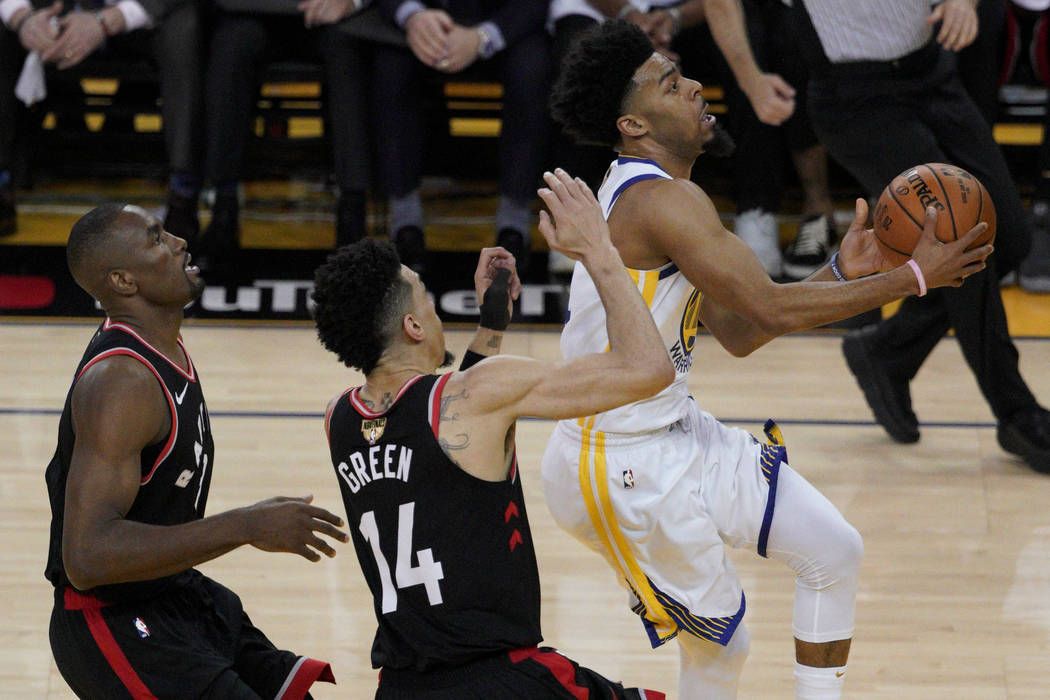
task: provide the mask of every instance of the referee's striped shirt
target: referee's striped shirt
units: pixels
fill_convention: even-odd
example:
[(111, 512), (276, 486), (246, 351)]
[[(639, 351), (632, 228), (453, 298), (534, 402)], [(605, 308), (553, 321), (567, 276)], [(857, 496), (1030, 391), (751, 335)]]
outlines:
[(809, 15), (826, 54), (831, 63), (843, 63), (855, 61), (888, 61), (897, 59), (923, 47), (932, 37), (932, 27), (924, 22), (932, 11), (931, 0), (792, 0), (802, 2)]

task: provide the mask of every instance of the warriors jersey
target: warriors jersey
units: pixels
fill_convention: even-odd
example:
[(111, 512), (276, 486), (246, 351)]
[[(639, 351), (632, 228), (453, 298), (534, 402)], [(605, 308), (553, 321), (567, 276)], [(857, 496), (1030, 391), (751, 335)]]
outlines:
[[(588, 429), (606, 432), (632, 433), (649, 431), (671, 425), (687, 414), (690, 400), (687, 387), (687, 377), (692, 364), (692, 352), (696, 338), (701, 294), (670, 261), (660, 268), (649, 270), (627, 269), (649, 308), (675, 368), (675, 379), (671, 385), (652, 397), (601, 413), (586, 420)], [(605, 311), (593, 281), (582, 264), (576, 264), (571, 282), (567, 321), (561, 336), (561, 351), (566, 360), (585, 354), (605, 352), (609, 347)], [(612, 163), (598, 192), (598, 199), (607, 220), (620, 195), (630, 186), (647, 179), (672, 177), (651, 160), (629, 157), (621, 157)]]
[(540, 641), (540, 595), (537, 564), (515, 461), (506, 480), (491, 483), (469, 475), (447, 457), (438, 441), (443, 387), (450, 375), (417, 376), (402, 387), (389, 410), (376, 414), (360, 400), (357, 389), (348, 390), (333, 404), (326, 419), (331, 454), (359, 562), (373, 597), (378, 626), (371, 653), (373, 667), (422, 671), (458, 666), (499, 652), (535, 645)]
[[(52, 513), (49, 554), (45, 575), (56, 586), (71, 586), (63, 567), (62, 545), (66, 484), (76, 437), (72, 420), (71, 402), (76, 383), (85, 371), (100, 361), (117, 356), (129, 357), (143, 364), (155, 377), (170, 411), (170, 430), (164, 439), (141, 450), (140, 488), (124, 519), (168, 527), (201, 518), (205, 510), (211, 476), (213, 445), (208, 414), (196, 370), (180, 339), (179, 344), (186, 356), (186, 367), (162, 354), (131, 328), (106, 318), (89, 344), (77, 369), (60, 418), (57, 448), (45, 474)], [(101, 586), (90, 593), (106, 602), (121, 602), (139, 599), (157, 594), (186, 572), (158, 579)]]

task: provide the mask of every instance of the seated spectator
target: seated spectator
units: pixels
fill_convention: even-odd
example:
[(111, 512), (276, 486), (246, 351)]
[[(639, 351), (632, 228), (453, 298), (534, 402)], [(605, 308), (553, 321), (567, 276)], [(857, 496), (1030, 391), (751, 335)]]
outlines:
[(544, 28), (547, 0), (426, 0), (378, 0), (382, 13), (406, 33), (409, 50), (386, 45), (376, 49), (374, 105), (381, 181), (389, 198), (390, 230), (401, 260), (418, 273), (425, 268), (425, 249), (420, 184), (425, 133), (421, 97), (427, 81), (442, 81), (477, 64), (504, 85), (502, 128), (499, 143), (499, 202), (496, 217), (497, 243), (514, 254), (521, 272), (527, 266), (532, 203), (540, 173), (548, 126), (546, 93), (549, 47)]
[(0, 17), (4, 28), (0, 30), (0, 236), (15, 232), (15, 211), (10, 169), (14, 137), (14, 123), (17, 106), (16, 90), (27, 105), (46, 97), (45, 77), (55, 71), (89, 72), (93, 59), (100, 57), (145, 57), (155, 62), (159, 73), (163, 123), (170, 171), (168, 213), (164, 226), (174, 234), (192, 240), (198, 232), (197, 203), (201, 184), (200, 161), (202, 109), (201, 86), (203, 37), (198, 4), (193, 0), (85, 0), (47, 5), (38, 0), (0, 0)]
[(238, 188), (242, 175), (243, 156), (255, 107), (263, 68), (273, 60), (318, 60), (323, 63), (327, 118), (325, 124), (332, 147), (336, 182), (339, 192), (336, 216), (336, 246), (354, 242), (366, 234), (366, 193), (370, 178), (369, 140), (366, 113), (366, 70), (369, 48), (345, 29), (350, 17), (363, 8), (363, 0), (217, 0), (219, 10), (211, 43), (205, 92), (206, 112), (206, 175), (216, 190), (211, 219), (198, 251), (201, 263), (218, 281), (228, 280), (237, 267), (239, 244), (239, 211)]

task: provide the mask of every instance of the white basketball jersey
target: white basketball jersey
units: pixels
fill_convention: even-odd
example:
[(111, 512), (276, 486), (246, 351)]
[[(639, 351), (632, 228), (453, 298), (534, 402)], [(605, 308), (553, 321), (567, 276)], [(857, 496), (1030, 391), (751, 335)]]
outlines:
[[(692, 365), (692, 352), (697, 332), (700, 300), (701, 296), (674, 264), (670, 262), (660, 268), (649, 270), (627, 269), (650, 310), (675, 368), (676, 377), (673, 383), (655, 396), (598, 414), (588, 421), (588, 427), (596, 431), (623, 433), (645, 432), (668, 426), (685, 416), (690, 402), (687, 386), (687, 376)], [(605, 326), (606, 316), (594, 283), (582, 264), (576, 263), (571, 283), (567, 322), (561, 336), (561, 350), (564, 358), (570, 359), (589, 353), (604, 353), (610, 346)], [(630, 186), (643, 180), (672, 177), (651, 160), (622, 156), (612, 163), (598, 192), (598, 199), (607, 220), (619, 196)]]

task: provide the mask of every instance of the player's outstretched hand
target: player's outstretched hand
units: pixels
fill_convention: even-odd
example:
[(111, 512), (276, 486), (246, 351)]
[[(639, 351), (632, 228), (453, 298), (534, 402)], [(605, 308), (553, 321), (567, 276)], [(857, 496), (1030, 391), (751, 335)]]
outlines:
[(927, 207), (923, 231), (912, 254), (912, 259), (920, 268), (928, 288), (947, 286), (957, 287), (962, 285), (966, 278), (985, 268), (985, 261), (995, 248), (990, 243), (967, 250), (986, 229), (988, 224), (981, 222), (959, 239), (948, 243), (941, 242), (935, 235), (937, 212), (936, 207)]
[(866, 227), (869, 209), (866, 199), (857, 198), (855, 205), (855, 216), (840, 244), (838, 263), (842, 272), (847, 279), (855, 279), (879, 272), (886, 271), (895, 267), (886, 260), (878, 245), (874, 230)]
[[(508, 313), (512, 313), (512, 302), (520, 297), (521, 283), (517, 273), (515, 256), (505, 249), (497, 246), (482, 249), (474, 277), (476, 295), (479, 305), (485, 304), (491, 300), (495, 302), (498, 297), (506, 302)], [(497, 280), (501, 280), (502, 288), (498, 289), (493, 286)]]
[(545, 172), (543, 177), (548, 186), (538, 190), (538, 194), (551, 213), (541, 210), (539, 229), (551, 248), (575, 260), (582, 260), (588, 252), (611, 244), (609, 230), (600, 206), (590, 189), (581, 179), (572, 177), (559, 167), (554, 173)]
[(329, 557), (334, 557), (336, 552), (329, 543), (316, 534), (320, 533), (341, 542), (348, 542), (348, 535), (339, 529), (344, 524), (340, 517), (322, 508), (310, 505), (313, 499), (311, 495), (304, 497), (274, 497), (247, 507), (246, 512), (249, 543), (262, 551), (295, 553), (315, 562), (320, 560), (319, 551)]

